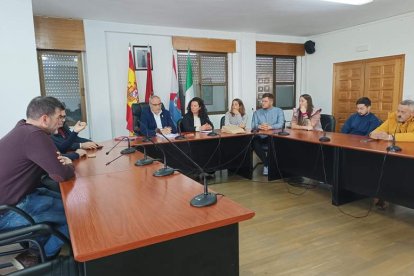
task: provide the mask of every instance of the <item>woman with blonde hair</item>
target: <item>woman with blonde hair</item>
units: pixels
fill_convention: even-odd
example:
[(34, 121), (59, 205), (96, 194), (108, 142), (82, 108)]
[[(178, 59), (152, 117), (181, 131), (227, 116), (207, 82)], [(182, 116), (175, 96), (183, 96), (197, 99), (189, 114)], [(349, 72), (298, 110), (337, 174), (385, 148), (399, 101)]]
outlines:
[(245, 108), (243, 102), (239, 99), (237, 98), (232, 101), (232, 104), (230, 109), (225, 115), (225, 125), (235, 125), (245, 129), (246, 125), (248, 117), (245, 111)]

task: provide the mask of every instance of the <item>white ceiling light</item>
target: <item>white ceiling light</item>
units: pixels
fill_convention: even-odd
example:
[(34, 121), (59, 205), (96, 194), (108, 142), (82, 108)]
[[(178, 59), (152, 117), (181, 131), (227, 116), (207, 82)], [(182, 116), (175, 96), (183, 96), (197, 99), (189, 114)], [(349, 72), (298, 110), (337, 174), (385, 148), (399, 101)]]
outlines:
[(353, 5), (363, 5), (371, 2), (374, 0), (321, 0), (324, 1), (339, 3)]

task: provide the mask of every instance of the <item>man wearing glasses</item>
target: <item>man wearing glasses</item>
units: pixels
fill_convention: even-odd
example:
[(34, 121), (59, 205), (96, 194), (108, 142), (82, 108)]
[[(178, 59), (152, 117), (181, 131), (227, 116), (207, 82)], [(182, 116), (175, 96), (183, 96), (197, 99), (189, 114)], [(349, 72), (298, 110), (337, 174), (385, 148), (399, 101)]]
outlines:
[[(0, 139), (0, 187), (0, 205), (9, 205), (18, 207), (31, 215), (35, 222), (50, 222), (63, 234), (69, 238), (68, 228), (60, 193), (41, 187), (41, 177), (46, 172), (54, 181), (61, 182), (68, 180), (74, 176), (74, 168), (70, 159), (66, 157), (58, 155), (56, 147), (50, 137), (57, 129), (62, 121), (61, 112), (64, 108), (63, 104), (54, 97), (36, 97), (29, 103), (26, 113), (27, 120), (21, 120), (10, 132)], [(29, 224), (23, 217), (12, 211), (0, 212), (0, 231), (24, 226)], [(39, 257), (31, 251), (25, 251), (16, 256), (13, 263), (20, 269), (37, 263)], [(53, 257), (58, 253), (63, 242), (55, 236), (51, 236), (43, 243), (47, 257)]]
[(69, 128), (65, 123), (66, 117), (66, 112), (63, 108), (60, 115), (59, 127), (53, 135), (51, 136), (56, 146), (61, 153), (72, 160), (74, 160), (86, 155), (87, 154), (86, 150), (92, 149), (96, 149), (99, 145), (91, 140), (84, 138), (78, 137), (78, 133), (86, 128), (86, 123), (78, 121), (74, 126), (72, 132)]
[(162, 108), (161, 100), (158, 96), (154, 95), (150, 97), (149, 104), (149, 108), (145, 108), (142, 112), (141, 117), (140, 131), (142, 135), (147, 136), (156, 136), (156, 129), (160, 129), (163, 134), (166, 135), (177, 132), (169, 111)]

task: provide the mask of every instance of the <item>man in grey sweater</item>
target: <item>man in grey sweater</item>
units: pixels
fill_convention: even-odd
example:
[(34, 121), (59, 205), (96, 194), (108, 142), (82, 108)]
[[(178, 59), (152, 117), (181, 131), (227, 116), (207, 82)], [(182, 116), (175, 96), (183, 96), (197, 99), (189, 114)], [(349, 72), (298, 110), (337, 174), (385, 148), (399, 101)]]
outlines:
[[(253, 115), (252, 120), (252, 130), (261, 130), (265, 131), (274, 129), (278, 129), (282, 128), (285, 121), (283, 111), (279, 108), (273, 106), (274, 98), (273, 94), (269, 93), (264, 93), (262, 99), (261, 103), (262, 105), (262, 109), (256, 110)], [(263, 171), (263, 175), (268, 175), (268, 158), (266, 152), (262, 147), (267, 144), (269, 139), (267, 135), (260, 135), (255, 137), (254, 136), (253, 144), (254, 150), (264, 165)]]
[[(41, 187), (41, 178), (46, 172), (54, 181), (61, 182), (74, 177), (74, 168), (70, 159), (59, 155), (50, 135), (56, 131), (60, 122), (63, 118), (62, 113), (64, 107), (60, 101), (52, 97), (36, 97), (29, 104), (26, 112), (27, 120), (21, 120), (10, 132), (0, 139), (0, 168), (0, 205), (6, 204), (15, 206), (25, 211), (37, 222), (48, 222), (54, 224), (61, 233), (69, 237), (68, 229), (62, 201), (60, 194)], [(11, 211), (0, 213), (0, 230), (12, 229), (28, 225), (26, 219)], [(50, 236), (43, 243), (47, 257), (52, 257), (58, 253), (63, 242), (54, 236)], [(15, 258), (15, 264), (23, 268), (35, 263), (36, 254), (30, 254), (26, 251)]]

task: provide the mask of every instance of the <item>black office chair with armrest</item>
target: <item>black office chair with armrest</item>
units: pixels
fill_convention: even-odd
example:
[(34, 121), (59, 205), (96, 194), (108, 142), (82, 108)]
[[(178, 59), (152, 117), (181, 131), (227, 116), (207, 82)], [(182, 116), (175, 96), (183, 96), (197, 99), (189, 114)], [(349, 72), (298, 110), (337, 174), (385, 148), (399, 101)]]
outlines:
[(325, 114), (321, 114), (321, 119), (320, 117), (322, 128), (323, 130), (329, 132), (335, 132), (336, 122), (335, 118), (333, 115)]
[[(47, 223), (36, 223), (31, 216), (22, 210), (16, 207), (8, 205), (0, 205), (0, 211), (5, 212), (9, 211), (17, 213), (28, 221), (30, 225), (14, 229), (0, 231), (0, 247), (18, 244), (26, 246), (29, 245), (38, 250), (40, 257), (40, 264), (34, 266), (26, 269), (14, 272), (7, 275), (54, 275), (58, 272), (65, 272), (62, 268), (71, 266), (71, 273), (64, 273), (58, 275), (83, 275), (78, 263), (75, 262), (71, 256), (61, 257), (54, 259), (46, 257), (43, 246), (39, 243), (38, 238), (46, 236), (53, 235), (57, 237), (70, 247), (70, 241), (60, 232), (53, 228), (53, 226)], [(12, 255), (26, 251), (29, 248), (23, 248), (0, 253), (0, 256)], [(0, 268), (4, 268), (12, 266), (12, 263), (2, 264)], [(78, 271), (78, 273), (74, 273), (73, 271)], [(70, 248), (70, 254), (72, 253)]]
[(225, 116), (222, 116), (220, 122), (220, 129), (222, 129), (222, 128), (225, 124)]

